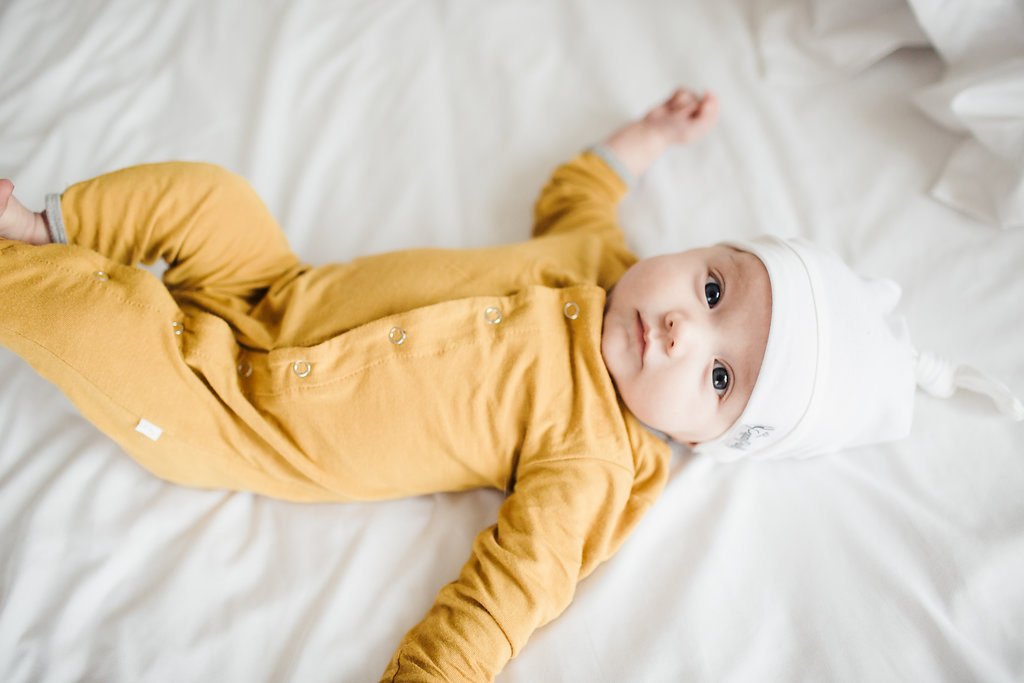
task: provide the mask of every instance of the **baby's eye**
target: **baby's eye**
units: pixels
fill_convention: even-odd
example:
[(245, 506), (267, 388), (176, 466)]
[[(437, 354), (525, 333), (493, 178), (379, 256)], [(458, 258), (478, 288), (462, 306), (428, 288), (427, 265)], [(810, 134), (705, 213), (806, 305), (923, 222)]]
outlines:
[(718, 302), (721, 297), (721, 286), (717, 280), (713, 276), (709, 276), (709, 280), (705, 285), (704, 289), (706, 298), (709, 308), (713, 308)]
[(728, 387), (730, 379), (728, 370), (723, 366), (716, 362), (712, 374), (712, 383), (716, 392), (720, 397), (724, 395)]

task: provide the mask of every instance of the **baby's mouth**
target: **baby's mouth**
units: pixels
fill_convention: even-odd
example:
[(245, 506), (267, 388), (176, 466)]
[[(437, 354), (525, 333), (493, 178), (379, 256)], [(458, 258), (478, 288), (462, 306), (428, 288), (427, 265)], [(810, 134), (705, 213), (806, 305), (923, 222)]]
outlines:
[(642, 366), (643, 366), (647, 343), (645, 338), (646, 334), (646, 329), (639, 311), (637, 311), (636, 322), (637, 347), (639, 351), (639, 358)]

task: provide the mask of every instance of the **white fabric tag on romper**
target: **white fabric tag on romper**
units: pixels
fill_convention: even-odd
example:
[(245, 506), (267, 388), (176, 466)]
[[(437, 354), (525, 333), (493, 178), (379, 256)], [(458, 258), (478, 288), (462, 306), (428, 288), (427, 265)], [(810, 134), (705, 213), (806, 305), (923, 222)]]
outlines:
[(135, 429), (152, 440), (156, 441), (162, 434), (163, 430), (158, 426), (144, 419), (141, 419)]

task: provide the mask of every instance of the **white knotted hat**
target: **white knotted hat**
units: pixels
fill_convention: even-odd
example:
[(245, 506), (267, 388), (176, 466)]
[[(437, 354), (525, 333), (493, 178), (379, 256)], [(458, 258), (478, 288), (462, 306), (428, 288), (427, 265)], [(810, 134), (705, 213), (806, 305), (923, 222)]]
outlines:
[(901, 291), (891, 280), (862, 278), (832, 252), (800, 238), (786, 239), (766, 235), (751, 240), (724, 244), (757, 255), (768, 271), (772, 292), (772, 310), (769, 334), (759, 375), (744, 412), (723, 435), (694, 447), (694, 451), (727, 461), (749, 458), (766, 459), (807, 457), (852, 447), (902, 438), (909, 433), (916, 385), (937, 396), (948, 397), (959, 387), (991, 395), (1000, 410), (1017, 420), (1024, 419), (1024, 405), (1002, 384), (968, 366), (955, 365), (928, 352), (917, 352), (911, 344), (904, 317), (893, 313)]

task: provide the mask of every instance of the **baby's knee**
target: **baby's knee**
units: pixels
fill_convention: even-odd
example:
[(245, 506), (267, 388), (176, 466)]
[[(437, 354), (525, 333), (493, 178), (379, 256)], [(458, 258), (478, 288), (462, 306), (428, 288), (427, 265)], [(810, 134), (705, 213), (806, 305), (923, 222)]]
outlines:
[(170, 162), (173, 166), (171, 172), (176, 178), (177, 182), (190, 187), (206, 196), (219, 202), (249, 201), (255, 193), (247, 179), (238, 173), (218, 164), (206, 162), (183, 161), (181, 162)]
[(213, 187), (228, 186), (240, 184), (248, 184), (244, 177), (233, 171), (216, 163), (192, 161), (171, 162), (179, 167), (180, 172), (184, 173), (198, 181)]

